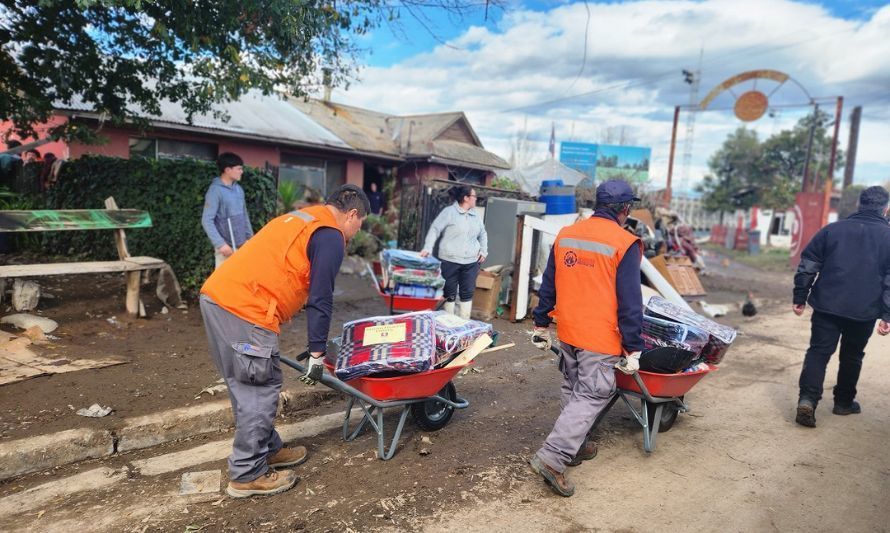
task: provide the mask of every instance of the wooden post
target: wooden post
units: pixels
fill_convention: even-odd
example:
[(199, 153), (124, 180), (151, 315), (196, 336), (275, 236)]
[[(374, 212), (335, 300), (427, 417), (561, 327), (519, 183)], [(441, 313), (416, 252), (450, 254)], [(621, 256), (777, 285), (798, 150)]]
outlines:
[(127, 287), (126, 298), (126, 307), (128, 314), (135, 317), (139, 315), (140, 303), (139, 296), (140, 288), (141, 272), (137, 270), (126, 272)]
[[(116, 229), (114, 232), (116, 245), (120, 261), (130, 257), (127, 246), (125, 233), (123, 229)], [(108, 197), (105, 201), (106, 210), (117, 210), (119, 209), (113, 197)]]
[(666, 204), (665, 207), (670, 208), (670, 204), (672, 195), (672, 180), (673, 166), (675, 155), (676, 143), (680, 106), (675, 106), (672, 131), (667, 178), (664, 200)]
[(525, 215), (521, 215), (517, 217), (517, 231), (515, 244), (516, 248), (514, 254), (513, 272), (511, 279), (511, 290), (510, 313), (509, 320), (516, 323), (517, 302), (518, 296), (521, 255), (524, 226), (524, 219)]

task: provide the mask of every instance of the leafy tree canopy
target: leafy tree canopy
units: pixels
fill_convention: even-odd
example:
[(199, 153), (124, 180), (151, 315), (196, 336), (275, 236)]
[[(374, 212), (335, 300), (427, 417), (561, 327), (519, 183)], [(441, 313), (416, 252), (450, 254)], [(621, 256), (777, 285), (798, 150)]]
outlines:
[[(33, 135), (33, 124), (47, 121), (55, 104), (81, 103), (90, 107), (111, 123), (142, 122), (145, 115), (158, 116), (163, 99), (181, 104), (191, 120), (194, 115), (208, 113), (215, 103), (235, 100), (253, 88), (269, 94), (276, 90), (300, 97), (328, 82), (333, 86), (345, 85), (355, 73), (357, 52), (356, 38), (382, 23), (394, 23), (402, 16), (423, 17), (423, 8), (440, 8), (459, 15), (490, 5), (473, 0), (255, 0), (0, 0), (0, 120), (12, 120), (19, 136)], [(85, 134), (68, 125), (54, 134)]]

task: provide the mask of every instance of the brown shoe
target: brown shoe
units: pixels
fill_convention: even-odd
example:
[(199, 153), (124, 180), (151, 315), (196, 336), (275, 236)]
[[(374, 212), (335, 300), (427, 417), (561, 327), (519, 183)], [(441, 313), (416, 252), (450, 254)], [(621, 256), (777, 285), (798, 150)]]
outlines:
[(284, 467), (298, 465), (306, 461), (308, 457), (307, 449), (303, 446), (297, 446), (292, 448), (287, 448), (283, 447), (274, 454), (267, 458), (268, 465), (271, 467)]
[(572, 461), (568, 463), (568, 466), (578, 466), (584, 461), (590, 460), (596, 457), (598, 450), (596, 443), (588, 439), (583, 445)]
[(230, 481), (226, 489), (226, 493), (233, 498), (242, 498), (257, 495), (271, 495), (287, 491), (297, 483), (298, 479), (293, 471), (276, 471), (270, 469), (267, 473), (252, 481), (244, 483), (240, 482)]
[(559, 473), (541, 461), (537, 455), (531, 458), (529, 462), (533, 470), (542, 476), (556, 494), (565, 497), (569, 497), (573, 495), (575, 489), (573, 483), (565, 477), (563, 473)]

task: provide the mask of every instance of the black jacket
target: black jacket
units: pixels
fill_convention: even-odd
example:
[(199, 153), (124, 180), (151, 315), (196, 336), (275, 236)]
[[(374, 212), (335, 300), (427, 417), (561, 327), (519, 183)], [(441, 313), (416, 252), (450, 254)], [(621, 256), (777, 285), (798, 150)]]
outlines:
[(816, 234), (802, 253), (801, 261), (794, 278), (793, 304), (797, 305), (808, 303), (817, 311), (858, 321), (872, 321), (879, 318), (890, 322), (890, 226), (885, 218), (876, 212), (860, 211), (846, 219), (827, 225)]

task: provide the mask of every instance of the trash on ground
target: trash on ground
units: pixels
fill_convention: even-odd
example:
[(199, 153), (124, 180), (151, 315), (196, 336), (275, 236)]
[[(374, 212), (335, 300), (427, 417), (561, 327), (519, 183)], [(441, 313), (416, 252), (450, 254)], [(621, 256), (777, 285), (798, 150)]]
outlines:
[(79, 409), (75, 414), (86, 417), (98, 418), (106, 416), (110, 414), (114, 410), (110, 407), (103, 407), (98, 404), (94, 404), (87, 408), (83, 408)]

